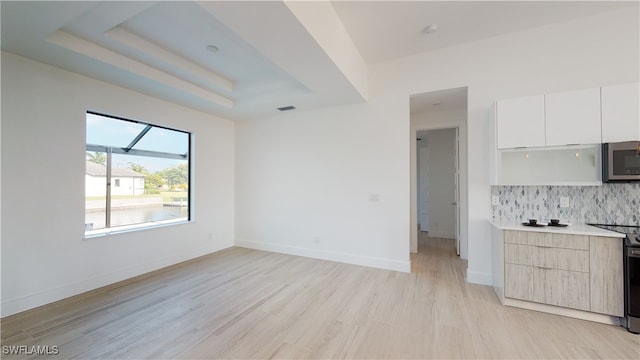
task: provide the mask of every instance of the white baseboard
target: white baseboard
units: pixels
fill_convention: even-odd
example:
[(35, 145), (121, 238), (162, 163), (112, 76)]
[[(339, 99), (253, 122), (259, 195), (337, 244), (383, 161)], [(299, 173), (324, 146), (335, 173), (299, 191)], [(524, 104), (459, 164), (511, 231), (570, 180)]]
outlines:
[(574, 309), (559, 307), (545, 304), (529, 302), (527, 301), (509, 298), (505, 298), (504, 305), (553, 314), (575, 318), (612, 325), (620, 325), (620, 321), (617, 317)]
[(434, 231), (428, 231), (428, 236), (431, 237), (443, 238), (450, 239), (455, 239), (455, 235), (453, 233)]
[(74, 283), (58, 287), (22, 297), (1, 302), (1, 316), (4, 317), (41, 306), (73, 296), (109, 285), (140, 275), (160, 269), (218, 251), (223, 250), (223, 248), (218, 249), (205, 246), (178, 254), (144, 263), (131, 267), (117, 270), (109, 273), (90, 278)]
[(492, 274), (490, 273), (482, 272), (478, 272), (467, 269), (467, 282), (470, 283), (493, 286), (492, 285)]
[(410, 261), (399, 261), (390, 259), (364, 256), (344, 253), (321, 250), (298, 247), (288, 245), (249, 241), (240, 241), (236, 240), (236, 246), (259, 250), (286, 254), (338, 262), (396, 271), (409, 273), (411, 268)]

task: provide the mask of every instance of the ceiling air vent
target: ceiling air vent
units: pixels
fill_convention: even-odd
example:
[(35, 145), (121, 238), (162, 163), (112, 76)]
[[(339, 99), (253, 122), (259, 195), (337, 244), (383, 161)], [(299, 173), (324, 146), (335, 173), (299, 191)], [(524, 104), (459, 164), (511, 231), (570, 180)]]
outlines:
[(284, 106), (286, 107), (281, 107), (277, 109), (280, 111), (288, 111), (296, 109), (295, 106)]

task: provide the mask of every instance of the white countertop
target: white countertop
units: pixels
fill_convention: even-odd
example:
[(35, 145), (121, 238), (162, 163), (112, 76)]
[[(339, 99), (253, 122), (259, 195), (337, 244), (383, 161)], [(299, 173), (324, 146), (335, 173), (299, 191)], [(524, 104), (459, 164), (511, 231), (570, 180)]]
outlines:
[(533, 227), (525, 226), (520, 223), (508, 223), (494, 222), (490, 220), (488, 221), (496, 228), (503, 230), (529, 231), (534, 232), (559, 233), (567, 234), (595, 236), (624, 238), (627, 235), (599, 228), (585, 224), (571, 224), (566, 227), (555, 227), (551, 226), (537, 227)]

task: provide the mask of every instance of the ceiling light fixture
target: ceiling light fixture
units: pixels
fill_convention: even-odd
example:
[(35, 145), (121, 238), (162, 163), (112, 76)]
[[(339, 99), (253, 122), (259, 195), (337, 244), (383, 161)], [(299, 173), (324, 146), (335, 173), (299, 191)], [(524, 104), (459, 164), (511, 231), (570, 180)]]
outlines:
[(214, 53), (219, 51), (219, 48), (217, 46), (213, 45), (208, 45), (206, 46), (206, 50), (207, 50), (211, 52), (215, 52)]
[(288, 111), (296, 109), (295, 106), (284, 106), (286, 107), (281, 107), (277, 109), (280, 111)]
[(423, 34), (432, 34), (436, 32), (437, 32), (438, 28), (437, 24), (430, 24), (422, 30)]

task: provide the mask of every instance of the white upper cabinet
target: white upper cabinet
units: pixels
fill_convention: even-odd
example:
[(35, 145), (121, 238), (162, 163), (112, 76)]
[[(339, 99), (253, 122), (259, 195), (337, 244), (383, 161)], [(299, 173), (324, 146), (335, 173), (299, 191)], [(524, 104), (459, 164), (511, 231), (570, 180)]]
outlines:
[(553, 146), (575, 144), (592, 144), (601, 143), (601, 120), (600, 97), (600, 87), (568, 92), (548, 94), (545, 97), (546, 121), (546, 146)]
[(498, 101), (496, 105), (497, 135), (497, 145), (498, 149), (514, 148), (519, 147), (538, 147), (545, 146), (545, 102), (544, 95), (538, 95), (519, 98), (502, 100)]
[(600, 87), (575, 91), (549, 94), (545, 96), (546, 122), (546, 146), (554, 146), (574, 144), (597, 144), (601, 143), (601, 119), (600, 96)]
[(639, 83), (631, 83), (626, 84), (602, 87), (602, 143), (612, 142), (640, 141), (640, 121), (639, 100), (640, 98)]
[(632, 83), (611, 86), (496, 101), (491, 109), (491, 120), (490, 141), (492, 148), (490, 159), (490, 180), (492, 185), (602, 185), (600, 143), (608, 142), (640, 141), (640, 83)]

